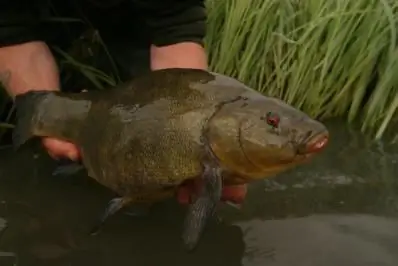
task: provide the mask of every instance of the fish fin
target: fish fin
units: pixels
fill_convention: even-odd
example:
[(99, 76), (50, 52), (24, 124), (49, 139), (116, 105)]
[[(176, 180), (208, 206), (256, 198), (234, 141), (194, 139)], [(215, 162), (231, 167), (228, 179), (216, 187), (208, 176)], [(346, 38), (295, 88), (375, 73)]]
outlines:
[(222, 186), (222, 180), (219, 168), (206, 167), (202, 177), (204, 181), (201, 188), (198, 196), (194, 202), (189, 206), (184, 225), (182, 237), (185, 247), (189, 252), (195, 249), (201, 237), (209, 219), (214, 216), (217, 204), (221, 200)]
[(238, 210), (242, 210), (242, 204), (232, 203), (234, 202), (229, 201), (225, 201), (225, 202), (227, 205), (232, 207)]
[(224, 224), (224, 219), (219, 215), (215, 213), (214, 216), (213, 216), (217, 224)]
[(136, 203), (129, 207), (128, 210), (124, 213), (127, 215), (135, 217), (143, 217), (148, 215), (152, 206), (152, 204), (142, 203)]
[(29, 91), (29, 92), (15, 96), (15, 102), (14, 102), (16, 109), (16, 123), (12, 136), (14, 150), (16, 150), (26, 142), (35, 136), (34, 131), (34, 118), (36, 114), (36, 108), (44, 96), (52, 92), (46, 91)]
[(52, 175), (54, 176), (61, 175), (65, 176), (66, 175), (72, 175), (79, 172), (84, 169), (84, 166), (78, 163), (70, 163), (72, 164), (59, 166), (53, 171)]
[(86, 168), (80, 163), (76, 162), (66, 159), (62, 159), (59, 163), (59, 164), (56, 168), (52, 173), (53, 176), (61, 175), (63, 176), (68, 175), (72, 175), (77, 173)]
[(129, 198), (119, 197), (111, 200), (109, 202), (105, 210), (99, 219), (98, 223), (94, 226), (90, 232), (91, 235), (96, 235), (100, 230), (103, 225), (107, 219), (108, 218), (113, 215), (118, 211), (130, 203), (131, 203), (131, 199)]

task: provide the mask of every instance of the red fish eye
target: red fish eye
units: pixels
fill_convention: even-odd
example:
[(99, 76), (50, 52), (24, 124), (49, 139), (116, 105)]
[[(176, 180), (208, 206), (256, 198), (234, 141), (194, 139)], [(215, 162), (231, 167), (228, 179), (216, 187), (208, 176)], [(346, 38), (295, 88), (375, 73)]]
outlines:
[(271, 112), (268, 112), (266, 116), (266, 120), (268, 124), (269, 125), (275, 128), (278, 127), (280, 120), (279, 116), (278, 115)]

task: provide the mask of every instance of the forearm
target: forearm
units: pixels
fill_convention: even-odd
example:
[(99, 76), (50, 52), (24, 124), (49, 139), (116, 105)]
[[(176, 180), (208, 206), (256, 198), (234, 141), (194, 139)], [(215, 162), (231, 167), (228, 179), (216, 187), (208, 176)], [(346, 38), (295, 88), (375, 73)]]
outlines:
[(204, 0), (192, 0), (188, 1), (174, 0), (133, 0), (137, 8), (142, 10), (146, 25), (151, 34), (151, 70), (167, 68), (192, 68), (207, 69), (207, 58), (205, 50), (202, 43), (206, 33), (206, 12)]
[(154, 70), (168, 68), (188, 68), (203, 69), (207, 69), (207, 56), (204, 48), (200, 45), (196, 43), (190, 42), (184, 42), (176, 44), (161, 47), (151, 46), (151, 69)]
[(17, 95), (32, 90), (59, 90), (59, 75), (57, 66), (51, 52), (46, 44), (42, 42), (36, 41), (22, 44), (4, 47), (0, 48), (0, 80), (10, 96), (13, 98)]

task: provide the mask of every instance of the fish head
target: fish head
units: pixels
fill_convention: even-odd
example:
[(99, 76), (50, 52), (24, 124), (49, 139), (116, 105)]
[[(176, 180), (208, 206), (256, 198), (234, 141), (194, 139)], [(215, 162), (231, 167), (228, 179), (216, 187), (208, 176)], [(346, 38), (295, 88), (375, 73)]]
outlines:
[(245, 183), (250, 180), (264, 178), (281, 172), (306, 161), (323, 150), (327, 146), (329, 138), (329, 132), (323, 124), (313, 119), (303, 112), (278, 99), (257, 94), (247, 97), (222, 105), (209, 122), (207, 134), (209, 145), (222, 166), (225, 170), (242, 179), (239, 183)]

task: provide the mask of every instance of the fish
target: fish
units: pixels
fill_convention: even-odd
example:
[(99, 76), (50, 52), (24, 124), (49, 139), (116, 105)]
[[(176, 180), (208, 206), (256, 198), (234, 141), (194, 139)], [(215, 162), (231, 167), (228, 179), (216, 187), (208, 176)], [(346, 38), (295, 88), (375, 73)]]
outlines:
[(139, 202), (151, 204), (176, 194), (176, 188), (187, 182), (195, 184), (195, 193), (186, 211), (181, 237), (185, 249), (192, 252), (198, 245), (210, 218), (214, 216), (222, 195), (223, 186), (245, 184), (270, 177), (302, 163), (307, 162), (327, 146), (329, 133), (325, 125), (281, 100), (273, 97), (265, 96), (237, 79), (218, 73), (197, 69), (172, 68), (152, 71), (108, 89), (99, 91), (92, 90), (81, 93), (37, 90), (18, 95), (15, 100), (17, 122), (13, 131), (13, 144), (15, 151), (33, 137), (52, 137), (73, 143), (79, 147), (81, 155), (81, 163), (87, 171), (87, 175), (119, 195), (112, 199), (101, 216), (96, 231), (112, 215), (125, 206)]

